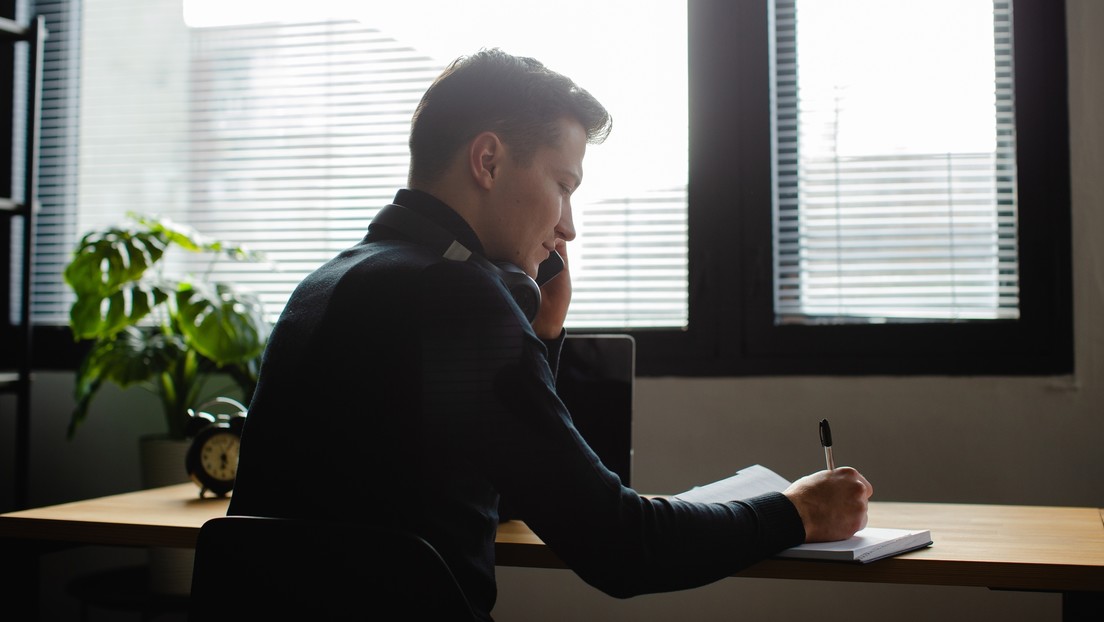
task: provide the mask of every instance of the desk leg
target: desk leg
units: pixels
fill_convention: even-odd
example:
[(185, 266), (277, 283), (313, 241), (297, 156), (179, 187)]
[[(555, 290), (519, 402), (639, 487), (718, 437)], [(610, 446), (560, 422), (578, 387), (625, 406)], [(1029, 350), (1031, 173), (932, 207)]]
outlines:
[(4, 603), (5, 612), (11, 612), (12, 620), (25, 620), (32, 621), (40, 619), (40, 578), (41, 574), (40, 559), (43, 550), (39, 543), (20, 540), (0, 540), (0, 548), (3, 552), (3, 560), (0, 564), (0, 602)]
[(1062, 598), (1062, 622), (1095, 622), (1104, 619), (1104, 592), (1064, 592)]

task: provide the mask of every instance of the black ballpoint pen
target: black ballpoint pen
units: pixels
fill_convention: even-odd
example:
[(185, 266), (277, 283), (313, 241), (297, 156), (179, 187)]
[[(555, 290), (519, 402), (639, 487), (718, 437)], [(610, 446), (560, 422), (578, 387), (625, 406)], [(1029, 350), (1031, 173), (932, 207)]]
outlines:
[(822, 419), (819, 424), (820, 440), (824, 449), (826, 464), (828, 470), (834, 470), (835, 466), (832, 451), (832, 443), (831, 430), (827, 419)]

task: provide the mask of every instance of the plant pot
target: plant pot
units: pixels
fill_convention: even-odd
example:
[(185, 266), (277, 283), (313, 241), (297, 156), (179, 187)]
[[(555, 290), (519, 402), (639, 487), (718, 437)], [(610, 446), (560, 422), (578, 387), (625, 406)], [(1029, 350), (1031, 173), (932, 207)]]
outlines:
[(160, 487), (183, 483), (190, 481), (186, 471), (185, 458), (190, 442), (189, 440), (172, 439), (162, 435), (150, 435), (139, 438), (139, 455), (141, 470), (141, 484), (144, 489)]
[[(142, 488), (153, 488), (182, 483), (190, 481), (186, 471), (185, 457), (191, 441), (172, 439), (159, 435), (140, 437), (139, 450)], [(148, 549), (150, 569), (149, 579), (151, 591), (164, 594), (190, 594), (194, 550), (184, 548), (152, 547)]]

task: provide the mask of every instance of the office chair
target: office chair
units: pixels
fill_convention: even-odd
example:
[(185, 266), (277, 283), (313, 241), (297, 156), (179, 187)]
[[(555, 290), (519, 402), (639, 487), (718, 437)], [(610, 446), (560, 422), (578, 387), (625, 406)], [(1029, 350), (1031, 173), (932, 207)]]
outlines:
[(394, 529), (357, 524), (245, 516), (226, 516), (208, 520), (202, 527), (198, 538), (192, 580), (189, 622), (261, 620), (265, 619), (320, 620), (475, 620), (469, 604), (446, 563), (429, 543), (414, 534)]

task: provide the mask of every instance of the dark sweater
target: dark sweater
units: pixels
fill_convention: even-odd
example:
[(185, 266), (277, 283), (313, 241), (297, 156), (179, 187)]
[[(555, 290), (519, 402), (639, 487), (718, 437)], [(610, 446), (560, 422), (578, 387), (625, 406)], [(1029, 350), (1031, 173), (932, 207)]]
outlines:
[[(641, 497), (606, 469), (575, 428), (555, 390), (554, 370), (562, 341), (542, 343), (497, 277), (473, 263), (447, 260), (381, 226), (373, 225), (364, 239), (311, 274), (296, 289), (272, 333), (246, 423), (230, 514), (323, 518), (405, 526), (430, 542), (449, 564), (478, 615), (488, 620), (496, 599), (494, 545), (500, 494), (513, 510), (582, 580), (615, 597), (689, 588), (714, 581), (805, 539), (802, 524), (794, 506), (780, 493), (724, 504), (696, 504)], [(457, 213), (427, 194), (403, 189), (394, 200), (448, 228), (469, 250), (483, 251), (473, 231)]]

